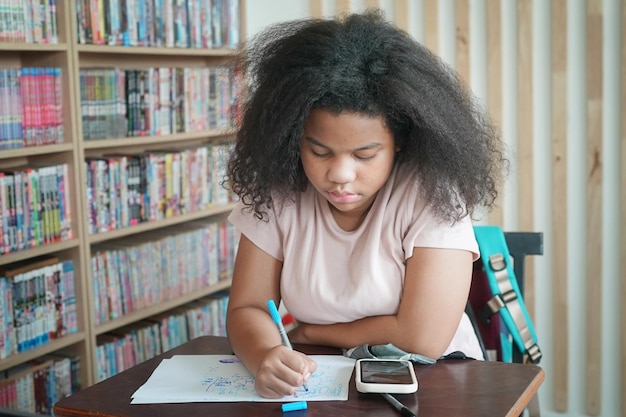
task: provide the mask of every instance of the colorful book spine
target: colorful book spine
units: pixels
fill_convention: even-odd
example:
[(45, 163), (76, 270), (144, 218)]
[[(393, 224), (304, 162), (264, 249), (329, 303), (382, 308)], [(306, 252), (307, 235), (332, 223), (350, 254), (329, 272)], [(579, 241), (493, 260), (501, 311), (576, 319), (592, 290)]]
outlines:
[(91, 40), (93, 44), (103, 44), (102, 35), (99, 26), (99, 9), (98, 4), (99, 0), (89, 0), (89, 5), (90, 27), (92, 36)]
[(4, 253), (9, 253), (69, 239), (73, 237), (71, 229), (72, 225), (69, 187), (66, 186), (68, 179), (68, 168), (66, 164), (51, 166), (33, 166), (19, 167), (12, 171), (4, 171), (0, 173), (0, 250)]
[(33, 0), (27, 0), (23, 2), (23, 13), (22, 18), (24, 22), (24, 38), (25, 42), (30, 43), (34, 43), (35, 40), (34, 37), (33, 8)]
[(0, 2), (0, 42), (23, 43), (58, 43), (58, 32), (56, 0), (4, 0)]
[(31, 193), (31, 207), (32, 219), (30, 227), (31, 231), (31, 247), (39, 246), (43, 244), (43, 230), (42, 225), (43, 221), (42, 214), (42, 208), (40, 188), (41, 186), (40, 179), (41, 177), (39, 169), (27, 169), (27, 171)]
[(137, 28), (137, 46), (149, 46), (147, 39), (147, 23), (146, 4), (146, 0), (136, 0), (136, 4)]
[(38, 0), (33, 0), (32, 14), (33, 26), (33, 37), (36, 43), (43, 43), (44, 33), (43, 24), (44, 20), (42, 12), (42, 9)]
[(57, 0), (49, 0), (50, 10), (50, 29), (51, 27), (50, 36), (50, 43), (57, 44), (59, 35), (58, 33), (57, 10)]
[(31, 84), (29, 89), (31, 93), (31, 97), (33, 105), (32, 109), (33, 113), (33, 146), (39, 145), (43, 144), (44, 132), (44, 107), (43, 105), (44, 99), (43, 68), (31, 68), (30, 76), (29, 80)]
[(53, 405), (61, 399), (78, 391), (80, 384), (80, 376), (77, 371), (80, 367), (80, 359), (76, 356), (67, 356), (60, 354), (50, 354), (9, 369), (4, 372), (6, 376), (0, 383), (0, 407), (9, 409), (18, 410), (25, 413), (48, 415), (52, 412)]
[(160, 118), (158, 117), (159, 109), (159, 96), (160, 92), (158, 68), (148, 68), (148, 83), (146, 93), (147, 108), (146, 111), (147, 124), (149, 129), (147, 133), (151, 136), (160, 135)]
[(174, 8), (174, 4), (176, 0), (164, 0), (164, 11), (165, 17), (164, 21), (165, 31), (165, 47), (175, 47), (175, 25)]
[(146, 25), (146, 46), (150, 46), (152, 47), (156, 45), (156, 21), (155, 0), (144, 0), (145, 4), (145, 11), (146, 19), (145, 17)]
[(25, 146), (31, 146), (33, 134), (33, 126), (34, 122), (33, 117), (33, 109), (32, 98), (30, 90), (31, 84), (29, 77), (30, 77), (30, 68), (22, 68), (20, 71), (20, 89), (22, 105), (22, 111), (23, 117), (22, 122), (23, 134)]
[(125, 43), (125, 46), (139, 46), (138, 20), (138, 9), (137, 2), (141, 0), (126, 0), (126, 13), (128, 32), (128, 36), (127, 43)]
[(13, 148), (19, 148), (24, 146), (23, 133), (22, 116), (21, 93), (19, 69), (15, 68), (8, 69), (8, 82), (9, 102), (9, 106), (8, 110), (9, 116), (9, 124), (10, 140)]
[(173, 132), (172, 127), (172, 108), (171, 85), (171, 68), (162, 67), (157, 69), (159, 80), (159, 115), (160, 123), (159, 121), (160, 134), (165, 135), (171, 134)]
[(17, 353), (17, 343), (14, 319), (14, 308), (13, 285), (11, 280), (4, 277), (0, 277), (0, 300), (3, 300), (0, 304), (1, 316), (0, 349), (0, 359), (5, 359), (14, 354)]
[(45, 29), (42, 34), (42, 43), (52, 43), (53, 36), (52, 17), (52, 11), (51, 6), (49, 0), (42, 0), (41, 4), (42, 8), (43, 22)]
[(18, 171), (13, 173), (14, 181), (14, 186), (15, 214), (16, 220), (15, 229), (16, 241), (15, 250), (17, 251), (25, 249), (24, 232), (23, 234), (24, 222), (24, 208), (23, 204), (24, 200), (24, 190), (22, 173)]
[(188, 29), (188, 11), (187, 4), (186, 0), (174, 0), (174, 12), (174, 46), (178, 48), (189, 48)]
[(54, 88), (52, 72), (49, 68), (42, 68), (40, 82), (41, 90), (41, 99), (42, 131), (41, 144), (47, 144), (51, 143), (51, 139), (53, 136), (53, 102)]
[(149, 83), (147, 71), (146, 69), (141, 69), (136, 71), (137, 76), (136, 107), (135, 117), (137, 118), (137, 127), (135, 132), (137, 136), (146, 136), (149, 131), (149, 121), (147, 117), (147, 111), (148, 107), (147, 102), (147, 96), (149, 95), (148, 88)]
[[(79, 43), (85, 43), (134, 46), (193, 48), (236, 48), (239, 43), (240, 24), (239, 19), (240, 7), (239, 0), (75, 0)], [(45, 0), (44, 7), (36, 7), (38, 16), (30, 16), (25, 10), (19, 10), (20, 19), (7, 26), (21, 28), (31, 22), (37, 22), (38, 32), (34, 29), (29, 31), (25, 29), (16, 31), (20, 36), (25, 37), (27, 32), (32, 33), (35, 38), (40, 38), (47, 42), (56, 42), (58, 38), (56, 19), (56, 0)], [(12, 31), (10, 36), (5, 28), (4, 37), (15, 37)], [(0, 40), (4, 34), (0, 26)]]
[(7, 240), (8, 242), (8, 219), (6, 195), (4, 183), (5, 183), (4, 174), (0, 171), (0, 254), (8, 253)]
[(39, 168), (39, 192), (41, 207), (41, 228), (43, 244), (47, 244), (52, 243), (52, 208), (50, 184), (50, 170), (46, 167)]
[(76, 293), (76, 284), (74, 269), (74, 265), (72, 261), (64, 261), (62, 265), (62, 279), (63, 297), (61, 302), (63, 307), (63, 329), (66, 335), (78, 332), (78, 315)]
[(164, 9), (164, 0), (152, 0), (153, 20), (153, 42), (152, 46), (159, 47), (164, 47), (165, 43), (165, 22), (164, 17), (166, 12)]
[(11, 148), (11, 144), (9, 122), (9, 96), (10, 98), (8, 69), (0, 69), (0, 103), (3, 103), (0, 107), (0, 149), (7, 149)]

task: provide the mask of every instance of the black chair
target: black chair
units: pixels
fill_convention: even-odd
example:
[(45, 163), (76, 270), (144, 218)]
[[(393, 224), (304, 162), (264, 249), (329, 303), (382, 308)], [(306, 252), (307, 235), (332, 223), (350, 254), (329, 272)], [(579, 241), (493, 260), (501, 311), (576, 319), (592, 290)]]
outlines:
[[(539, 232), (504, 232), (506, 242), (512, 259), (514, 272), (521, 295), (525, 295), (525, 258), (529, 255), (543, 255), (543, 233)], [(468, 300), (466, 311), (473, 324), (484, 354), (487, 359), (487, 352), (479, 329), (477, 320), (481, 319), (477, 317), (478, 312), (474, 310)], [(540, 414), (537, 395), (535, 395), (527, 408), (528, 415), (532, 417), (538, 417)], [(512, 360), (516, 363), (524, 363), (524, 355), (516, 348), (514, 348)], [(482, 261), (477, 260), (474, 267), (482, 268)]]

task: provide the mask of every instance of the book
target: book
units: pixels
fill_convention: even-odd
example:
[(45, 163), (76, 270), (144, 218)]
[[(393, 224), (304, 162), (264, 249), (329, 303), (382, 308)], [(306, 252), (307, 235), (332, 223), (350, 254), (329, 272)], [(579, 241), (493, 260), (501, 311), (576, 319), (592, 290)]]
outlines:
[(49, 335), (45, 326), (45, 322), (48, 318), (45, 306), (45, 292), (44, 275), (47, 267), (58, 263), (59, 259), (55, 257), (49, 257), (36, 260), (23, 261), (2, 269), (0, 275), (11, 282), (12, 288), (13, 311), (14, 315), (13, 320), (17, 349), (16, 353), (23, 352), (45, 343), (49, 340)]

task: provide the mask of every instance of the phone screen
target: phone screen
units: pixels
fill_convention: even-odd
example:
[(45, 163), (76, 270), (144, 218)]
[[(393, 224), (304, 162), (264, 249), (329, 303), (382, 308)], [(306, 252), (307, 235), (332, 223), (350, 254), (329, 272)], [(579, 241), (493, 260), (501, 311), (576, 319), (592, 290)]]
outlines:
[(386, 361), (363, 361), (361, 364), (361, 380), (365, 383), (401, 384), (410, 384), (413, 383), (408, 365), (404, 363), (396, 361)]

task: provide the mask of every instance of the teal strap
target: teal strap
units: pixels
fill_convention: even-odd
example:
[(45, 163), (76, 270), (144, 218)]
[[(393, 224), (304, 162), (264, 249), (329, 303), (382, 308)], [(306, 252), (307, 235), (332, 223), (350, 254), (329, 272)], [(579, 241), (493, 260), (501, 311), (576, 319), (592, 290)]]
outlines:
[[(511, 338), (511, 334), (505, 329), (499, 333), (500, 339), (501, 353), (502, 361), (504, 362), (511, 363), (513, 360), (513, 344)], [(501, 325), (504, 326), (504, 324)]]
[(478, 242), (481, 258), (486, 271), (491, 292), (495, 295), (488, 303), (488, 307), (494, 312), (499, 311), (502, 319), (509, 331), (519, 350), (528, 355), (533, 363), (538, 363), (541, 357), (541, 352), (537, 344), (537, 339), (535, 331), (518, 286), (504, 234), (499, 226), (474, 226), (475, 235)]

